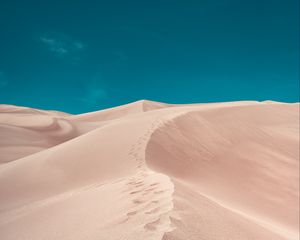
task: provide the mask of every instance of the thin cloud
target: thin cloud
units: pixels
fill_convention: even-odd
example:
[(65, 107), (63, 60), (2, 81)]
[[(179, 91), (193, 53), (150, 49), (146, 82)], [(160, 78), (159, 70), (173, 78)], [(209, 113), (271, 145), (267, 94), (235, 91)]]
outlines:
[(93, 89), (89, 89), (86, 94), (83, 98), (81, 98), (82, 101), (90, 105), (96, 105), (100, 103), (102, 101), (107, 99), (108, 95), (106, 90), (101, 88), (97, 88)]
[(84, 49), (85, 45), (82, 44), (84, 43), (78, 42), (73, 42), (75, 48), (78, 50)]
[(40, 37), (40, 41), (46, 45), (47, 45), (49, 51), (61, 56), (68, 54), (69, 52), (65, 46), (59, 41), (51, 38), (45, 37)]
[(47, 34), (43, 35), (38, 38), (41, 43), (45, 46), (46, 46), (47, 50), (57, 56), (63, 57), (64, 56), (68, 56), (80, 53), (84, 50), (86, 46), (81, 42), (77, 40), (75, 40), (69, 36), (63, 34), (51, 33), (52, 34)]
[(108, 97), (109, 99), (109, 94), (105, 83), (102, 79), (98, 74), (96, 74), (87, 85), (84, 91), (83, 97), (79, 99), (83, 102), (89, 105), (96, 106), (101, 104), (102, 102), (107, 101)]

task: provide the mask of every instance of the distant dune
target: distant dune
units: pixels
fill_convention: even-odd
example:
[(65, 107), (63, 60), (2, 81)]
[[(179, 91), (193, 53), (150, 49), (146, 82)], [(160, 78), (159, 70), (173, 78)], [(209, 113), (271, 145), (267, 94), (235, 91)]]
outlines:
[(299, 103), (289, 104), (269, 101), (263, 102), (250, 101), (203, 104), (189, 104), (175, 105), (142, 100), (133, 103), (105, 110), (77, 115), (72, 115), (55, 111), (47, 111), (9, 105), (0, 105), (0, 240), (184, 240), (299, 240)]

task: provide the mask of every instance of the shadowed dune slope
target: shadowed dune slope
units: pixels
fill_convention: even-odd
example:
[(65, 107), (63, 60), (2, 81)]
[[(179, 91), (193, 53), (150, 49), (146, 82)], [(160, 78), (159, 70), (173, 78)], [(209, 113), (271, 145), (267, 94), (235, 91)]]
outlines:
[[(205, 197), (215, 202), (257, 224), (275, 232), (284, 233), (284, 228), (291, 237), (296, 235), (299, 225), (299, 139), (299, 105), (281, 105), (277, 104), (271, 105), (261, 104), (249, 106), (203, 110), (192, 111), (174, 119), (153, 133), (146, 150), (146, 161), (150, 168), (163, 173), (180, 183), (179, 190), (184, 186), (190, 189), (196, 197), (201, 198)], [(183, 201), (188, 211), (190, 205), (191, 198), (188, 192)], [(182, 195), (178, 190), (175, 194)]]

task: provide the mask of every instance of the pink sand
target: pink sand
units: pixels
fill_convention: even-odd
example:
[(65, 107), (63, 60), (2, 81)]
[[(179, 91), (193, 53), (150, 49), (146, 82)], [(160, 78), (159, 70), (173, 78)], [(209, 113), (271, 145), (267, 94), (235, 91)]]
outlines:
[(299, 104), (254, 101), (187, 105), (173, 105), (144, 100), (106, 110), (77, 115), (5, 105), (0, 106), (0, 240), (10, 240), (160, 240), (260, 240), (299, 239)]

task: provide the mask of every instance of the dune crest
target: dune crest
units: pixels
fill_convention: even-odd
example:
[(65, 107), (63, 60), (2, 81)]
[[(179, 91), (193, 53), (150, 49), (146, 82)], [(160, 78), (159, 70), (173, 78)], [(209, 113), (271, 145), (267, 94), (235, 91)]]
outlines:
[(75, 239), (136, 240), (140, 239), (169, 240), (266, 239), (299, 239), (299, 104), (288, 104), (268, 101), (264, 102), (251, 101), (203, 104), (168, 104), (143, 100), (114, 108), (77, 115), (0, 104), (0, 238), (6, 240)]

